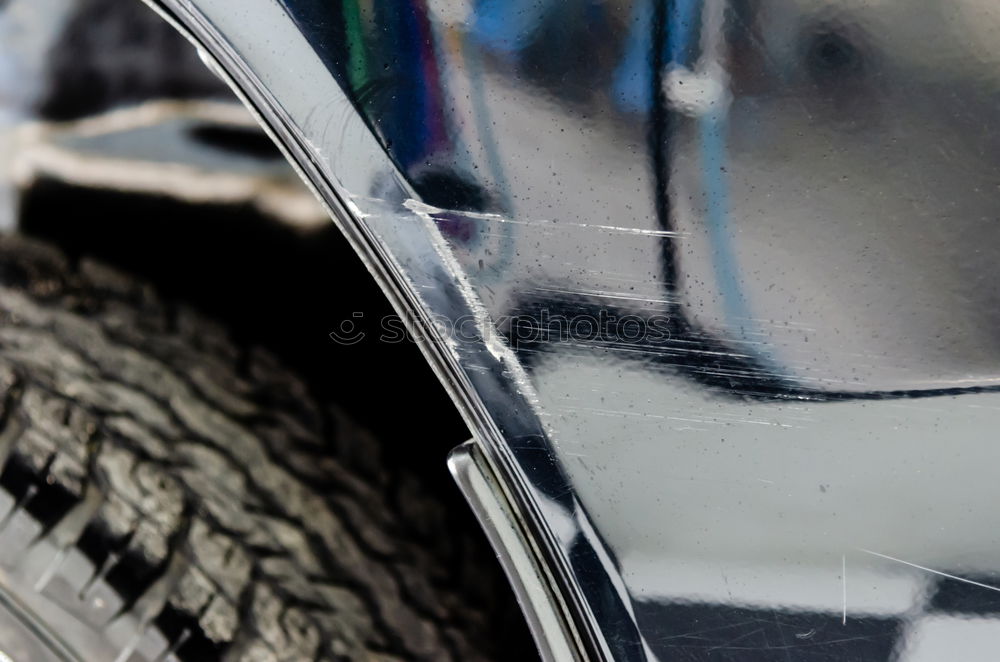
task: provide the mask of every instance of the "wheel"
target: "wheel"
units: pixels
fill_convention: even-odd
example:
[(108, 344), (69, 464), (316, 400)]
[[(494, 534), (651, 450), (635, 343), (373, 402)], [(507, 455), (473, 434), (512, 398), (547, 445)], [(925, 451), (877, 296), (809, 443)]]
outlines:
[(463, 533), (442, 530), (440, 508), (411, 476), (379, 476), (379, 442), (342, 413), (315, 403), (306, 387), (262, 350), (237, 346), (222, 329), (182, 306), (163, 302), (147, 286), (91, 260), (71, 260), (49, 245), (11, 236), (0, 238), (0, 648), (11, 660), (160, 661), (175, 660), (489, 660), (497, 643), (496, 568), (484, 566)]

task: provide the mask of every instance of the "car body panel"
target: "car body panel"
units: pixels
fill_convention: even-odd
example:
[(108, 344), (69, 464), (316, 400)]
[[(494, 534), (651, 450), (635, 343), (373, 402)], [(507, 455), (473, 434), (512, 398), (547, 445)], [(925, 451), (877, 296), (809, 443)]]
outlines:
[(465, 416), (498, 487), (557, 602), (552, 611), (583, 659), (926, 659), (943, 649), (977, 660), (1000, 633), (994, 616), (1000, 557), (993, 474), (999, 409), (994, 226), (1000, 191), (995, 143), (1000, 53), (988, 36), (1000, 19), (988, 2), (747, 0), (593, 2), (160, 0), (155, 4), (194, 38), (254, 109), (325, 203), (402, 313)]

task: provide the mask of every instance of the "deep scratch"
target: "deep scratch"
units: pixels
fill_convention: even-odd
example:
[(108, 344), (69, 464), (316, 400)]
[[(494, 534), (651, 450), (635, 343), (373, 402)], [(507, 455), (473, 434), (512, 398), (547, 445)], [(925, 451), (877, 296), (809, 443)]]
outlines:
[(847, 613), (847, 596), (846, 573), (846, 555), (842, 555), (842, 625), (846, 627)]

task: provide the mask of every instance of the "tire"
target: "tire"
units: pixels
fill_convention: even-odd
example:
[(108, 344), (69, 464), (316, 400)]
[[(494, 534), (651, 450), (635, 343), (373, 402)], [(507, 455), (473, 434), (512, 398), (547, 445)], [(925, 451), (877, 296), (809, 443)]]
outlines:
[(46, 659), (31, 651), (44, 648), (52, 659), (135, 661), (488, 660), (498, 637), (497, 568), (482, 565), (482, 548), (459, 532), (446, 532), (440, 508), (412, 477), (380, 475), (378, 442), (342, 413), (316, 405), (305, 386), (262, 350), (237, 347), (222, 330), (186, 308), (161, 302), (149, 287), (87, 259), (71, 261), (52, 247), (18, 237), (0, 237), (0, 647), (12, 660)]

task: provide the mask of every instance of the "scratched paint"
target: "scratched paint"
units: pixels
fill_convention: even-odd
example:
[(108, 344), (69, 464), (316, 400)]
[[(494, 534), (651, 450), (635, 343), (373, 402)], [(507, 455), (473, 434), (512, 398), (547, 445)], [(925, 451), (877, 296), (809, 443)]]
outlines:
[[(1000, 203), (1000, 10), (984, 0), (704, 0), (688, 2), (390, 2), (332, 3), (317, 16), (318, 4), (287, 2), (399, 173), (402, 184), (351, 188), (359, 216), (372, 226), (432, 234), (444, 273), (470, 297), (470, 306), (496, 334), (482, 334), (492, 356), (516, 356), (504, 374), (543, 423), (557, 458), (612, 557), (643, 644), (631, 659), (925, 660), (950, 650), (954, 659), (988, 659), (1000, 638), (1000, 526), (994, 475), (1000, 407), (1000, 226), (995, 222)], [(576, 535), (556, 497), (562, 544)]]

